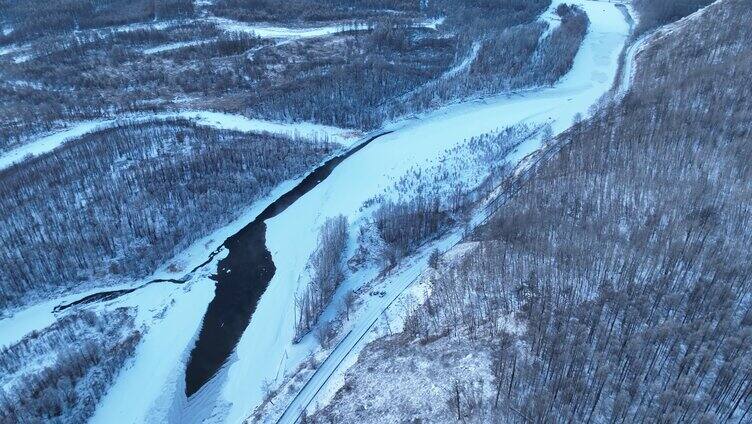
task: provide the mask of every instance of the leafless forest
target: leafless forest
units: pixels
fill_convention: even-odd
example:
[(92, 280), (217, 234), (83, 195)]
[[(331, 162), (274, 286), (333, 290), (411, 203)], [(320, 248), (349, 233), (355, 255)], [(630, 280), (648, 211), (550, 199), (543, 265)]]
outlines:
[[(428, 7), (417, 1), (360, 1), (355, 4), (331, 0), (323, 3), (304, 0), (284, 3), (264, 1), (246, 3), (224, 0), (198, 10), (191, 1), (111, 2), (95, 11), (88, 2), (46, 2), (32, 13), (18, 2), (0, 2), (0, 11), (14, 30), (1, 36), (9, 52), (0, 56), (0, 117), (0, 151), (11, 149), (76, 120), (112, 117), (124, 112), (150, 112), (197, 107), (285, 121), (309, 121), (363, 129), (374, 128), (389, 120), (453, 100), (553, 82), (568, 70), (587, 27), (587, 20), (579, 10), (566, 7), (559, 11), (563, 24), (544, 38), (545, 25), (536, 20), (550, 2), (513, 0), (496, 4), (432, 1)], [(196, 129), (179, 122), (174, 128), (159, 124), (116, 129), (86, 136), (80, 143), (0, 173), (6, 195), (0, 203), (1, 239), (0, 304), (15, 304), (34, 289), (66, 289), (92, 279), (144, 276), (180, 249), (238, 212), (228, 205), (249, 204), (284, 179), (300, 174), (331, 152), (331, 147), (285, 142), (278, 138), (241, 136)], [(223, 29), (211, 16), (244, 23), (286, 21), (309, 23), (352, 25), (353, 29), (328, 37), (281, 42)], [(437, 29), (421, 27), (417, 22), (436, 16), (446, 17)], [(34, 20), (37, 13), (45, 12), (45, 20)], [(112, 141), (127, 147), (111, 150)], [(385, 15), (383, 8), (393, 8), (397, 12)], [(137, 168), (134, 160), (145, 159)]]
[(249, 134), (216, 130), (177, 120), (154, 123), (128, 124), (88, 135), (46, 155), (34, 158), (0, 172), (0, 281), (0, 306), (16, 304), (33, 293), (64, 290), (93, 279), (101, 281), (143, 277), (201, 236), (238, 216), (242, 209), (266, 194), (279, 183), (307, 172), (333, 152), (336, 146), (322, 142), (289, 139), (267, 134)]
[(141, 337), (140, 332), (134, 328), (134, 311), (125, 307), (106, 312), (81, 311), (66, 316), (41, 332), (35, 332), (17, 343), (0, 350), (0, 423), (62, 423), (85, 422), (94, 412), (98, 400), (103, 396), (124, 363), (133, 353)]

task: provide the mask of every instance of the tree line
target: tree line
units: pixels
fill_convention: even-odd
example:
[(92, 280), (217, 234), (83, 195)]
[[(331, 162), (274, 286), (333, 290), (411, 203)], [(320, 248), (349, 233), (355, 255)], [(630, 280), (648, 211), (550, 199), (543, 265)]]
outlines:
[(708, 5), (714, 0), (673, 0), (669, 1), (655, 0), (637, 0), (634, 4), (639, 16), (639, 25), (635, 32), (637, 34), (641, 34), (657, 27), (680, 19), (693, 13), (699, 9)]

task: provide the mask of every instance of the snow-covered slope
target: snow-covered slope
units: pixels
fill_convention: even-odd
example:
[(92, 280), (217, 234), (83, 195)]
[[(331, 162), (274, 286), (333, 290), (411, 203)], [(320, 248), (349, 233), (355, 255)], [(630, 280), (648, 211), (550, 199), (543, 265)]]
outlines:
[[(623, 74), (619, 83), (616, 94), (623, 97), (628, 91), (633, 79), (638, 55), (650, 44), (661, 38), (671, 34), (685, 26), (690, 22), (697, 19), (701, 19), (712, 3), (683, 18), (648, 32), (642, 35), (630, 44), (626, 50), (623, 68)], [(637, 20), (639, 17), (633, 12), (632, 15), (635, 19), (635, 27), (638, 23)], [(630, 4), (626, 6), (631, 12), (633, 10)]]

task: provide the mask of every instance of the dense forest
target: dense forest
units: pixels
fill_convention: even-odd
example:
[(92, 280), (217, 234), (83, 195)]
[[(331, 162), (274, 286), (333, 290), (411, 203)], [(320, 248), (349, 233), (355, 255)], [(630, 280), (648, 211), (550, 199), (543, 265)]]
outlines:
[(403, 333), (382, 339), (368, 346), (332, 404), (312, 417), (315, 422), (378, 422), (401, 411), (404, 421), (543, 422), (749, 422), (752, 412), (752, 345), (750, 200), (752, 196), (751, 87), (745, 80), (752, 70), (750, 19), (752, 12), (744, 0), (726, 0), (710, 6), (701, 17), (688, 22), (678, 30), (655, 37), (639, 56), (634, 86), (620, 103), (612, 104), (559, 137), (551, 148), (559, 153), (545, 156), (529, 173), (521, 174), (508, 201), (500, 202), (489, 220), (464, 240), (470, 252), (456, 260), (436, 261), (430, 274), (431, 294), (407, 319)]
[(104, 280), (147, 276), (165, 261), (203, 235), (229, 221), (281, 182), (307, 172), (333, 152), (336, 146), (328, 143), (289, 139), (267, 134), (249, 134), (216, 130), (177, 120), (151, 123), (128, 124), (94, 133), (43, 156), (36, 157), (0, 172), (0, 304), (3, 308), (20, 301), (24, 295), (37, 290), (63, 290), (95, 277)]
[(0, 5), (0, 15), (5, 23), (10, 25), (14, 30), (8, 34), (0, 33), (0, 43), (23, 41), (31, 37), (57, 32), (129, 24), (134, 23), (187, 17), (193, 15), (193, 0), (108, 0), (102, 1), (80, 0), (1, 0)]
[(142, 334), (134, 328), (135, 310), (126, 308), (119, 308), (108, 312), (78, 311), (63, 317), (43, 331), (32, 333), (17, 343), (0, 349), (0, 423), (77, 423), (84, 422), (93, 415), (98, 401), (106, 392), (127, 359), (132, 356)]
[(640, 21), (635, 33), (639, 34), (667, 23), (675, 21), (696, 11), (700, 8), (709, 5), (714, 0), (673, 0), (669, 1), (661, 0), (635, 0), (634, 5), (639, 13)]
[(429, 11), (433, 14), (447, 17), (443, 24), (458, 32), (468, 41), (484, 38), (489, 35), (497, 33), (505, 29), (535, 21), (550, 4), (551, 0), (532, 0), (472, 1), (432, 0), (427, 2)]

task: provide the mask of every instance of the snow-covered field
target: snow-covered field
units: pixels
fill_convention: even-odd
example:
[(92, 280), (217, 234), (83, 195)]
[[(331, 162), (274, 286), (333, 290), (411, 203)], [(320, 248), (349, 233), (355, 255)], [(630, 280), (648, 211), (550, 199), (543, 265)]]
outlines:
[(4, 169), (27, 158), (47, 153), (67, 142), (74, 140), (88, 134), (128, 122), (137, 123), (179, 118), (191, 119), (198, 124), (220, 129), (233, 130), (245, 132), (265, 132), (322, 141), (326, 140), (348, 146), (358, 140), (361, 134), (357, 131), (304, 122), (294, 123), (287, 123), (248, 118), (240, 115), (209, 111), (184, 111), (153, 114), (128, 115), (113, 119), (104, 119), (78, 122), (70, 125), (66, 129), (43, 136), (6, 152), (0, 154), (0, 170)]
[[(227, 32), (239, 32), (252, 34), (260, 38), (281, 39), (300, 39), (322, 37), (335, 34), (346, 31), (368, 29), (367, 24), (351, 23), (342, 23), (313, 27), (300, 27), (278, 26), (254, 23), (247, 23), (219, 17), (213, 17), (208, 19), (217, 25), (217, 27)], [(438, 26), (444, 22), (445, 18), (441, 17), (416, 22), (413, 26), (426, 28), (436, 30)]]
[[(261, 381), (274, 381), (282, 369), (291, 370), (303, 359), (312, 341), (293, 346), (294, 322), (293, 308), (295, 295), (299, 289), (307, 260), (316, 245), (317, 230), (327, 218), (343, 213), (354, 224), (362, 217), (361, 207), (364, 201), (391, 186), (395, 180), (417, 166), (429, 168), (442, 153), (468, 138), (520, 123), (530, 124), (551, 122), (555, 134), (569, 127), (577, 114), (586, 115), (590, 107), (611, 88), (618, 65), (618, 58), (628, 34), (628, 27), (621, 12), (612, 4), (586, 0), (574, 1), (586, 11), (591, 21), (591, 27), (576, 58), (572, 71), (553, 87), (446, 107), (411, 121), (392, 124), (394, 133), (381, 137), (343, 163), (323, 182), (280, 215), (268, 221), (267, 244), (278, 270), (260, 301), (249, 326), (238, 345), (233, 361), (226, 369), (226, 382), (221, 384), (218, 405), (211, 414), (211, 421), (239, 422), (246, 418), (262, 400)], [(538, 146), (531, 144), (526, 147), (532, 150)], [(369, 327), (368, 319), (363, 324)]]
[(320, 37), (330, 35), (349, 30), (362, 28), (360, 26), (339, 24), (314, 27), (291, 27), (275, 26), (252, 23), (247, 23), (219, 17), (213, 17), (209, 20), (214, 23), (221, 29), (228, 32), (240, 32), (252, 34), (258, 37), (264, 38), (281, 39), (296, 39)]

